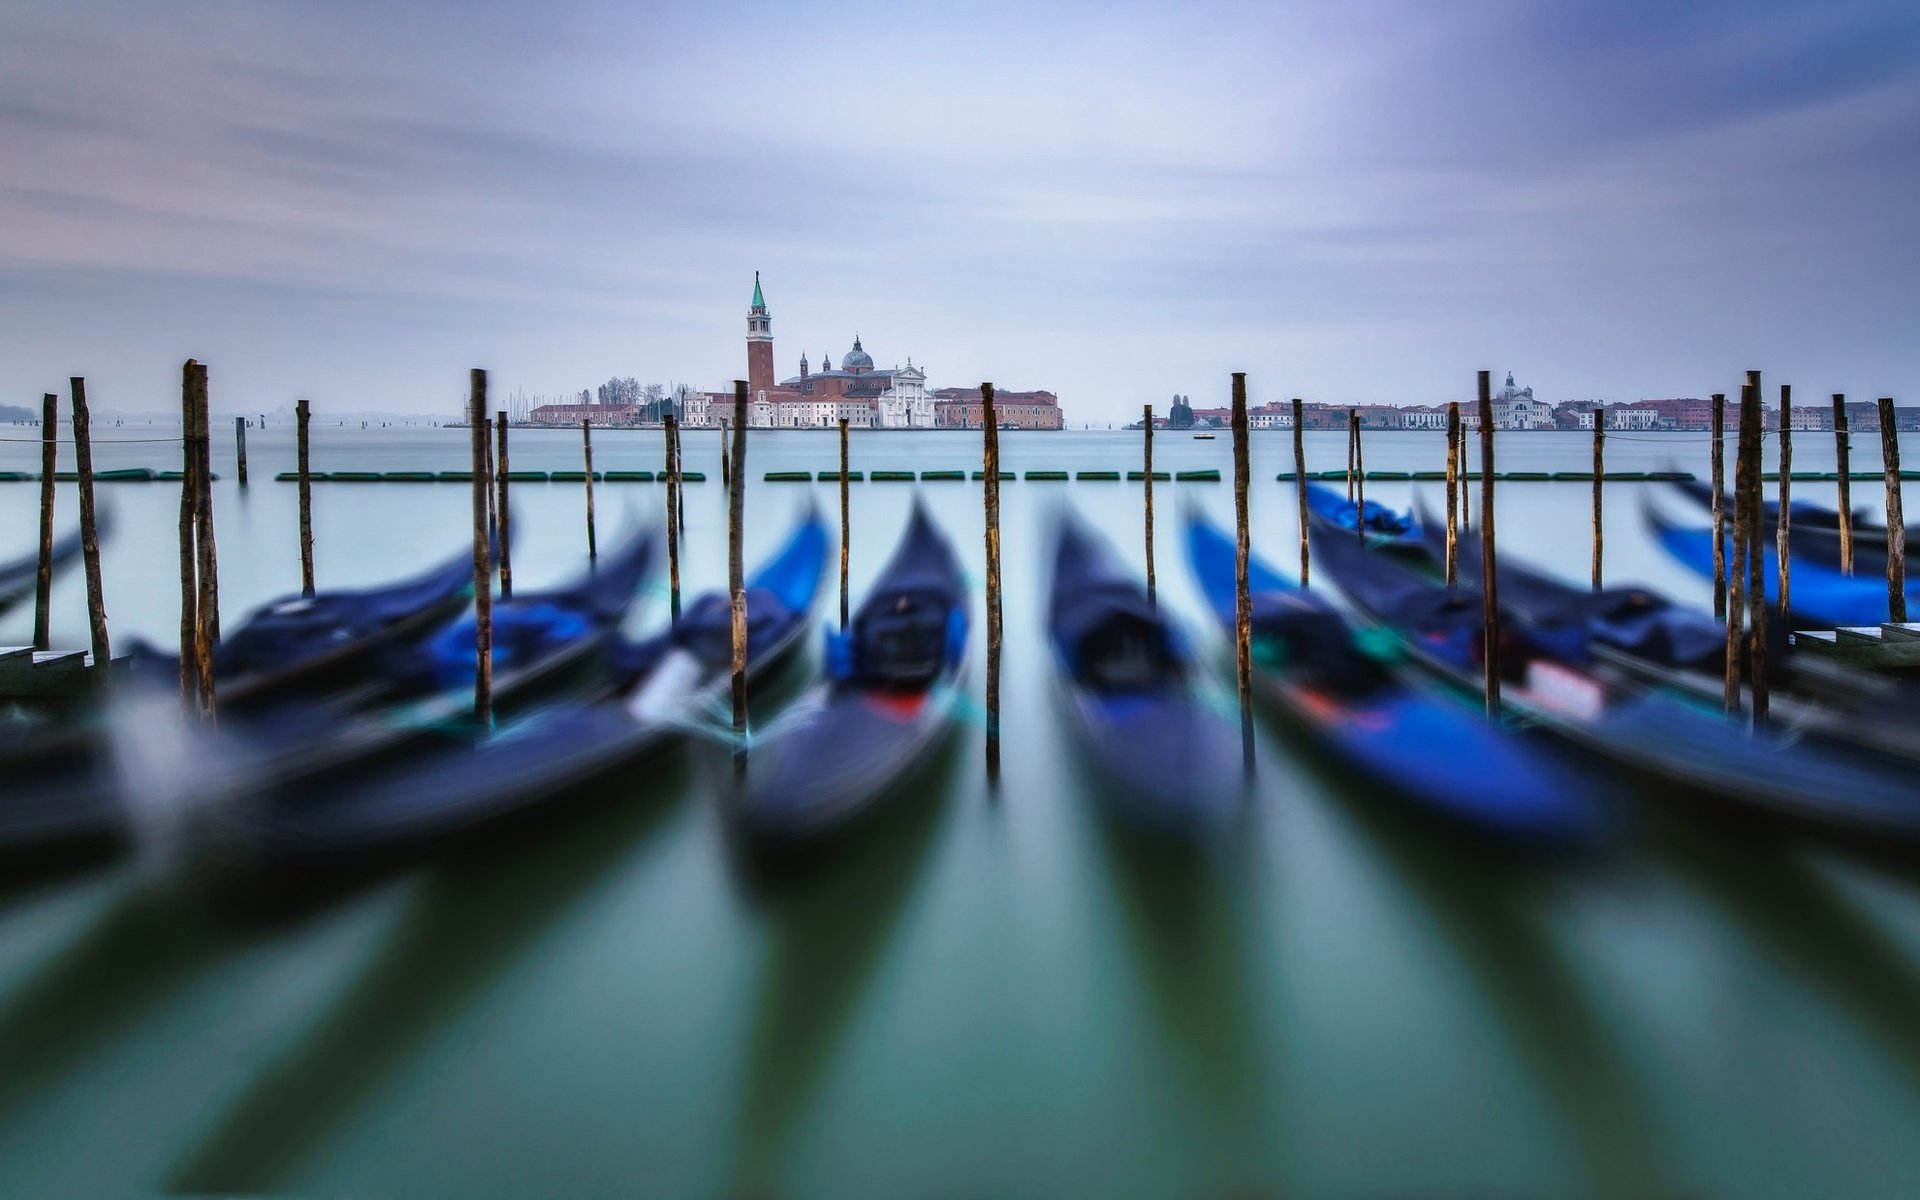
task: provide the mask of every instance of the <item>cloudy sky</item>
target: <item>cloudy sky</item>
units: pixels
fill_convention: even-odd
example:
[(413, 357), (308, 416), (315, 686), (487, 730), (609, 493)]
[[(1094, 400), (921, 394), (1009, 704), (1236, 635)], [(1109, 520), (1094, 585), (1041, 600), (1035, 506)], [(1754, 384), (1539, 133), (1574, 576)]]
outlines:
[(185, 356), (211, 363), (216, 407), (455, 411), (471, 365), (490, 367), (496, 391), (564, 392), (618, 375), (720, 388), (744, 373), (743, 316), (756, 268), (767, 284), (781, 374), (861, 337), (878, 362), (926, 365), (933, 383), (1055, 389), (1076, 421), (1123, 420), (1179, 391), (1210, 403), (1245, 369), (1254, 397), (1425, 402), (1469, 397), (1475, 369), (1512, 370), (1549, 400), (1732, 392), (1748, 366), (1807, 395), (1920, 396), (1920, 6), (1906, 0), (1543, 3), (1538, 0), (1217, 4), (884, 4), (89, 3), (14, 0), (0, 16), (0, 399), (23, 404), (81, 372), (107, 407), (167, 407)]

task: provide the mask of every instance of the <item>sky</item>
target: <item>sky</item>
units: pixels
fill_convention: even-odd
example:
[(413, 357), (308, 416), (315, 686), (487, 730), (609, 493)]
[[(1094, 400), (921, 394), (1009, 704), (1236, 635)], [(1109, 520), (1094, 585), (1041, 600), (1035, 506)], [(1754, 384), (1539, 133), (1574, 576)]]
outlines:
[(1735, 391), (1748, 367), (1809, 397), (1920, 399), (1920, 6), (1908, 0), (1624, 0), (1287, 3), (675, 4), (60, 2), (12, 0), (0, 20), (0, 398), (24, 405), (82, 373), (95, 405), (132, 410), (174, 407), (182, 359), (208, 362), (215, 410), (458, 411), (470, 366), (488, 367), (494, 394), (574, 392), (616, 376), (720, 390), (745, 373), (744, 315), (758, 269), (772, 313), (779, 375), (847, 351), (856, 332), (879, 365), (923, 365), (932, 384), (1054, 390), (1073, 424), (1125, 421), (1181, 392), (1203, 407), (1226, 402), (1230, 371), (1247, 371), (1252, 400), (1426, 403), (1472, 398), (1476, 370), (1511, 371), (1542, 398), (1619, 400)]

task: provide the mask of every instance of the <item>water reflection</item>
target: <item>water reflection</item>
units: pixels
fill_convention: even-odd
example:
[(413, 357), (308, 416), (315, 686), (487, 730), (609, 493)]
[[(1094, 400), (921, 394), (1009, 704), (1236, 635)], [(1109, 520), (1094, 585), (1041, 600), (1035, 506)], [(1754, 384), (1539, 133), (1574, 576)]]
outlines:
[(168, 1185), (180, 1191), (265, 1191), (281, 1189), (367, 1099), (423, 1050), (428, 1041), (486, 996), (533, 945), (552, 933), (619, 864), (634, 857), (664, 826), (689, 777), (683, 755), (669, 755), (643, 776), (645, 785), (602, 799), (591, 812), (480, 842), (425, 870), (379, 952), (305, 1039), (237, 1098), (209, 1136), (180, 1162)]

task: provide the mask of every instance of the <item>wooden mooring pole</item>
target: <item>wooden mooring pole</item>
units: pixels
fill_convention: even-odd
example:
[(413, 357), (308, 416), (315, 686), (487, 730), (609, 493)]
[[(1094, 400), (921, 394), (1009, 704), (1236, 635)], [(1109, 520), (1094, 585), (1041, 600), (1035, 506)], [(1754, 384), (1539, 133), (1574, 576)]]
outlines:
[(1447, 417), (1446, 502), (1445, 535), (1446, 543), (1444, 573), (1446, 586), (1450, 588), (1457, 586), (1459, 523), (1459, 485), (1462, 432), (1461, 416), (1458, 402), (1449, 402)]
[[(1713, 605), (1716, 619), (1726, 620), (1727, 615), (1728, 591), (1727, 585), (1725, 487), (1725, 395), (1717, 393), (1712, 395), (1710, 453), (1711, 519), (1713, 537), (1712, 562)], [(1727, 702), (1730, 711), (1732, 702), (1730, 697)]]
[(39, 547), (36, 578), (34, 647), (40, 650), (50, 650), (50, 616), (53, 561), (55, 489), (57, 465), (57, 394), (44, 393), (42, 407)]
[(983, 450), (987, 631), (986, 728), (986, 765), (989, 778), (997, 779), (1000, 767), (1000, 665), (1002, 642), (1002, 613), (1001, 609), (999, 471), (997, 428), (993, 384), (983, 381), (981, 388), (983, 407)]
[(316, 591), (313, 553), (312, 508), (309, 442), (310, 409), (308, 400), (302, 399), (297, 402), (296, 411), (297, 430), (296, 435), (298, 484), (299, 542), (303, 596), (312, 597)]
[(1850, 440), (1849, 421), (1844, 394), (1832, 394), (1833, 424), (1836, 445), (1837, 481), (1837, 504), (1840, 540), (1840, 569), (1845, 576), (1853, 574), (1853, 531), (1850, 501)]
[(1157, 607), (1157, 590), (1154, 559), (1153, 506), (1153, 411), (1151, 403), (1143, 406), (1143, 470), (1144, 492), (1144, 536), (1147, 588), (1149, 604)]
[(1352, 496), (1356, 506), (1356, 535), (1364, 545), (1366, 533), (1364, 481), (1364, 466), (1361, 424), (1357, 410), (1349, 409), (1349, 427), (1353, 468)]
[(501, 597), (504, 601), (512, 597), (512, 578), (510, 556), (511, 541), (509, 491), (510, 476), (508, 418), (508, 410), (497, 410), (494, 421), (496, 451), (494, 469), (495, 522), (498, 544), (498, 570)]
[(744, 764), (746, 752), (747, 712), (747, 612), (744, 586), (743, 539), (746, 432), (748, 417), (748, 383), (737, 379), (734, 383), (734, 407), (728, 513), (728, 566), (731, 621), (731, 695), (736, 764)]
[(211, 428), (207, 366), (196, 362), (194, 393), (196, 408), (196, 450), (198, 461), (195, 531), (199, 585), (199, 619), (205, 643), (200, 670), (202, 682), (202, 710), (210, 718), (214, 713), (212, 649), (221, 636), (218, 594), (218, 569), (212, 505)]
[(839, 476), (840, 525), (839, 566), (839, 623), (842, 633), (846, 631), (849, 621), (850, 507), (849, 419), (839, 418), (840, 471)]
[(1783, 616), (1790, 610), (1790, 533), (1792, 452), (1791, 429), (1791, 386), (1783, 384), (1780, 388), (1778, 497), (1779, 511), (1776, 526), (1776, 547), (1779, 608)]
[(1889, 622), (1905, 623), (1908, 619), (1905, 591), (1905, 534), (1896, 417), (1892, 397), (1883, 397), (1878, 400), (1886, 494)]
[(677, 514), (679, 486), (675, 418), (668, 414), (663, 420), (663, 467), (667, 481), (667, 537), (670, 595), (670, 620), (677, 624), (681, 611), (679, 556), (679, 542), (680, 524)]
[(473, 547), (473, 580), (476, 626), (476, 672), (474, 690), (474, 715), (476, 723), (483, 729), (491, 727), (492, 643), (492, 570), (488, 524), (489, 490), (486, 421), (488, 380), (485, 369), (470, 370), (470, 391), (469, 408), (471, 471), (471, 512)]
[(200, 677), (198, 669), (198, 645), (200, 628), (196, 528), (199, 461), (195, 447), (195, 430), (197, 407), (194, 395), (197, 363), (189, 359), (183, 366), (181, 387), (182, 477), (178, 519), (178, 544), (180, 583), (179, 652), (179, 688), (183, 710), (197, 715), (200, 711)]
[[(1469, 451), (1470, 444), (1467, 427), (1463, 416), (1458, 439), (1460, 476), (1459, 483), (1459, 503), (1460, 531), (1463, 535), (1471, 529), (1471, 507)], [(1457, 402), (1449, 402), (1451, 407), (1457, 407)]]
[(684, 537), (686, 529), (684, 478), (682, 452), (682, 430), (677, 418), (672, 425), (672, 452), (673, 462), (671, 488), (673, 497), (674, 509), (680, 535)]
[(486, 472), (489, 480), (487, 496), (487, 521), (490, 538), (497, 537), (498, 523), (495, 501), (495, 482), (499, 476), (495, 463), (494, 438), (494, 424), (492, 418), (488, 417), (483, 424), (483, 440), (486, 447)]
[(1250, 771), (1254, 764), (1252, 712), (1251, 631), (1252, 611), (1249, 580), (1250, 544), (1249, 515), (1249, 491), (1250, 481), (1248, 408), (1245, 372), (1233, 372), (1231, 378), (1235, 521), (1236, 675), (1245, 765)]
[(1299, 585), (1305, 589), (1310, 583), (1309, 525), (1306, 468), (1304, 452), (1304, 403), (1302, 398), (1293, 398), (1291, 403), (1293, 427), (1293, 453), (1300, 561)]
[(1727, 575), (1725, 669), (1723, 689), (1723, 710), (1730, 715), (1740, 707), (1743, 672), (1743, 634), (1747, 612), (1746, 594), (1747, 554), (1751, 539), (1748, 526), (1745, 481), (1748, 453), (1744, 434), (1750, 389), (1743, 385), (1736, 428), (1736, 450), (1733, 495), (1731, 558)]
[(1597, 403), (1593, 411), (1592, 524), (1591, 589), (1597, 593), (1603, 589), (1604, 534), (1603, 529), (1603, 491), (1606, 406)]
[(90, 421), (85, 394), (85, 383), (82, 377), (70, 377), (72, 417), (78, 485), (78, 502), (83, 563), (87, 593), (91, 649), (94, 669), (103, 675), (110, 670), (111, 656), (100, 564), (90, 440)]
[(723, 486), (729, 486), (731, 482), (729, 452), (728, 448), (729, 422), (723, 418), (719, 423), (720, 435), (720, 461), (722, 482)]
[(245, 416), (236, 416), (234, 420), (235, 424), (238, 486), (246, 487), (249, 481), (246, 442), (246, 430), (247, 424)]
[(1355, 501), (1356, 481), (1356, 461), (1357, 415), (1351, 408), (1349, 411), (1346, 480), (1346, 498), (1349, 504)]
[[(1743, 412), (1742, 453), (1749, 461), (1747, 475), (1749, 547), (1747, 593), (1749, 612), (1748, 634), (1750, 705), (1755, 729), (1764, 728), (1768, 721), (1767, 612), (1763, 547), (1765, 530), (1762, 477), (1763, 427), (1764, 416), (1761, 371), (1748, 371), (1748, 388), (1751, 398), (1750, 412)], [(1745, 444), (1751, 442), (1750, 453)]]
[(595, 521), (593, 481), (593, 468), (590, 419), (583, 419), (581, 423), (583, 444), (586, 508), (586, 531), (590, 562), (597, 559), (597, 547)]
[(1494, 429), (1491, 396), (1490, 372), (1478, 371), (1478, 400), (1481, 452), (1481, 538), (1483, 617), (1483, 658), (1486, 713), (1489, 719), (1498, 719), (1500, 711), (1501, 656), (1500, 651), (1501, 624), (1497, 590), (1494, 478), (1495, 474)]

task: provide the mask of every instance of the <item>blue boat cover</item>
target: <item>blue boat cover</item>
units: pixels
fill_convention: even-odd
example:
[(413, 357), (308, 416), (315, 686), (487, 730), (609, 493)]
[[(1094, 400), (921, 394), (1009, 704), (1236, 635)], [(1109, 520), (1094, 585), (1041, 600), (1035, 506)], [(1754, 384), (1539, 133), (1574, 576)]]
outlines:
[(1306, 490), (1310, 511), (1337, 528), (1358, 533), (1357, 522), (1364, 521), (1368, 536), (1400, 541), (1418, 541), (1420, 533), (1412, 512), (1397, 512), (1373, 500), (1365, 501), (1363, 510), (1336, 491), (1321, 484), (1309, 484)]

